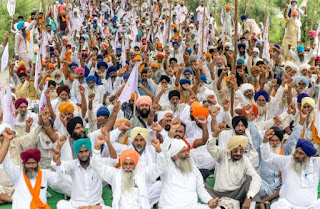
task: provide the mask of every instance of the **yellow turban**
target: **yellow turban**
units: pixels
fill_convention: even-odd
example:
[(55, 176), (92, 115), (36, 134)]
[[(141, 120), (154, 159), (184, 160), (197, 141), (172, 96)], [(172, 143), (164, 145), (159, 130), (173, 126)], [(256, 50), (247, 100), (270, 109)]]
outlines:
[(72, 104), (69, 102), (63, 102), (59, 105), (58, 109), (61, 114), (66, 113), (64, 112), (68, 112), (73, 113), (74, 112), (74, 108)]
[(134, 59), (136, 61), (140, 61), (141, 62), (142, 61), (142, 57), (139, 55), (135, 56)]
[(53, 79), (51, 77), (47, 77), (45, 80), (45, 83)]
[(160, 67), (159, 63), (155, 62), (152, 62), (151, 65), (151, 67), (159, 68)]
[(253, 66), (250, 68), (251, 72), (259, 71), (260, 69), (261, 68), (257, 66)]
[(309, 104), (311, 107), (315, 108), (315, 100), (312, 98), (308, 97), (304, 97), (301, 101), (301, 106), (302, 108), (305, 104)]
[(141, 135), (144, 140), (147, 141), (149, 138), (149, 133), (147, 129), (139, 127), (136, 127), (132, 129), (131, 132), (131, 136), (130, 134), (131, 140), (131, 141), (135, 141), (133, 140), (138, 136), (136, 135)]
[(18, 64), (19, 68), (21, 66), (25, 66), (25, 62), (24, 61), (20, 61)]
[(114, 127), (115, 129), (119, 127), (122, 123), (127, 122), (129, 122), (129, 120), (125, 118), (120, 118), (116, 120), (114, 124)]
[(236, 135), (232, 137), (229, 140), (227, 145), (228, 149), (229, 150), (231, 151), (239, 146), (243, 147), (243, 149), (247, 149), (246, 148), (248, 145), (248, 138), (246, 136)]

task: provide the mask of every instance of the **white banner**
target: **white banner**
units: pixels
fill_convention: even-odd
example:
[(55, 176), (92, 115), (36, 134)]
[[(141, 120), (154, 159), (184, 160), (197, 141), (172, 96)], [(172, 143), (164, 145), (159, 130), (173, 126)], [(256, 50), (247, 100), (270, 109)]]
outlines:
[(263, 51), (262, 58), (265, 58), (269, 63), (270, 61), (270, 55), (269, 51), (270, 49), (268, 37), (269, 33), (269, 17), (268, 15), (266, 22), (264, 33), (263, 39), (264, 45)]
[(130, 100), (131, 94), (136, 92), (138, 87), (138, 69), (139, 63), (137, 62), (134, 67), (130, 74), (129, 78), (118, 100), (123, 104), (124, 102), (128, 102)]
[(9, 52), (8, 47), (9, 43), (7, 43), (4, 50), (1, 60), (1, 73), (4, 73), (6, 67), (7, 67), (9, 60)]
[(7, 5), (7, 9), (10, 16), (13, 16), (15, 14), (16, 0), (8, 0)]
[(15, 117), (16, 119), (15, 113), (15, 109), (14, 105), (12, 101), (12, 95), (10, 86), (8, 81), (7, 80), (6, 89), (6, 94), (4, 98), (4, 103), (2, 109), (3, 107), (3, 123), (9, 124), (10, 125), (12, 130), (14, 130), (15, 122)]

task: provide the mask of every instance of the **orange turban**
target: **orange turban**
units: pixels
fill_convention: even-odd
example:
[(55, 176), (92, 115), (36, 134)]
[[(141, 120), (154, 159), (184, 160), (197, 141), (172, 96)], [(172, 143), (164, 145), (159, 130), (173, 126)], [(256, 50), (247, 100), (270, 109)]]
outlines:
[(192, 110), (198, 107), (201, 107), (201, 105), (198, 101), (194, 101), (191, 105)]
[(142, 57), (139, 55), (135, 56), (134, 59), (136, 61), (140, 61), (141, 62), (142, 61)]
[(63, 102), (59, 105), (58, 109), (61, 114), (66, 113), (64, 112), (68, 112), (73, 113), (74, 112), (74, 108), (72, 104), (69, 102)]
[(162, 48), (162, 43), (158, 42), (157, 44), (157, 48)]
[(165, 56), (165, 55), (160, 53), (156, 55), (156, 58), (161, 58), (162, 60)]
[(155, 62), (152, 62), (151, 65), (151, 67), (159, 68), (160, 67), (159, 63)]
[(196, 107), (195, 109), (194, 107), (192, 113), (195, 118), (202, 117), (206, 117), (206, 119), (209, 115), (209, 110), (208, 112), (207, 108), (203, 107)]
[(49, 62), (48, 68), (49, 66), (49, 70), (51, 68), (55, 68), (54, 64), (50, 63)]
[(173, 28), (177, 28), (178, 27), (176, 23), (175, 25), (174, 23)]
[(300, 13), (296, 10), (295, 10), (291, 12), (291, 16), (296, 16), (296, 18), (299, 14)]
[(51, 77), (47, 77), (45, 80), (45, 83), (53, 79)]
[(261, 69), (257, 66), (253, 66), (250, 68), (251, 72), (259, 71)]
[(206, 53), (205, 56), (207, 58), (211, 58), (212, 56), (212, 54), (210, 53)]
[(122, 123), (126, 122), (130, 122), (128, 119), (124, 118), (120, 118), (116, 120), (114, 124), (114, 129), (118, 128)]
[[(251, 104), (253, 108), (253, 112), (256, 118), (257, 118), (258, 114), (258, 109), (256, 105), (255, 104)], [(242, 111), (242, 115), (245, 116), (246, 116), (245, 111), (243, 106)]]
[(142, 47), (141, 45), (141, 51), (145, 51), (146, 47), (144, 44)]
[[(134, 100), (135, 97), (135, 93), (132, 93), (130, 99), (133, 100)], [(138, 94), (137, 97), (138, 99)]]
[(232, 6), (228, 5), (226, 6), (226, 10), (230, 10), (232, 8), (230, 7)]
[(225, 76), (225, 81), (228, 82), (230, 82), (231, 76), (227, 76), (226, 78)]
[(21, 66), (25, 66), (25, 62), (24, 61), (20, 61), (18, 64), (19, 68)]
[(126, 159), (131, 159), (135, 164), (136, 166), (139, 160), (139, 154), (133, 149), (127, 149), (123, 151), (122, 152), (119, 157), (120, 159), (120, 164), (121, 166)]

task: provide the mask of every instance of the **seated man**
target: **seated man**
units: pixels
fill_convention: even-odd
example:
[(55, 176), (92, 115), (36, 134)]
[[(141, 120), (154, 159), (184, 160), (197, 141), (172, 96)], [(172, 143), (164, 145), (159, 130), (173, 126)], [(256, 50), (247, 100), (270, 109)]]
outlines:
[(274, 154), (270, 152), (269, 140), (273, 137), (275, 133), (272, 129), (268, 129), (265, 134), (261, 148), (262, 159), (279, 169), (282, 173), (282, 184), (279, 195), (280, 196), (279, 200), (271, 205), (271, 209), (299, 209), (320, 208), (320, 201), (318, 198), (318, 189), (320, 170), (320, 162), (319, 158), (315, 157), (317, 151), (309, 140), (299, 139), (296, 145), (295, 152), (289, 156), (283, 156)]
[(138, 167), (139, 155), (134, 149), (127, 149), (122, 152), (120, 156), (120, 162), (121, 168), (119, 169), (103, 164), (100, 153), (101, 145), (105, 143), (105, 140), (98, 138), (96, 142), (95, 149), (93, 152), (92, 165), (96, 173), (105, 181), (112, 186), (113, 194), (113, 199), (112, 208), (149, 209), (151, 208), (149, 201), (148, 187), (151, 183), (156, 181), (156, 180), (164, 171), (166, 162), (164, 154), (161, 151), (159, 140), (153, 139), (151, 143), (155, 147), (157, 154), (157, 163), (149, 165), (146, 167), (140, 168)]
[[(163, 187), (161, 193), (160, 200), (159, 204), (161, 209), (182, 209), (187, 208), (198, 209), (217, 208), (218, 204), (218, 198), (213, 199), (205, 189), (204, 187), (202, 175), (196, 166), (190, 158), (187, 144), (183, 140), (173, 139), (171, 142), (170, 147), (168, 151), (170, 158), (167, 159), (167, 168), (161, 176)], [(202, 202), (207, 204), (202, 204), (198, 203), (198, 198), (200, 198)]]
[(223, 149), (215, 145), (217, 144), (215, 139), (208, 141), (207, 148), (212, 157), (216, 160), (215, 184), (213, 189), (206, 185), (206, 188), (212, 197), (229, 197), (233, 199), (238, 200), (242, 205), (243, 209), (255, 209), (255, 203), (260, 200), (259, 196), (259, 192), (261, 184), (261, 178), (255, 170), (249, 160), (248, 157), (244, 156), (244, 151), (247, 147), (249, 142), (247, 137), (242, 135), (237, 135), (230, 138), (228, 142), (228, 150)]

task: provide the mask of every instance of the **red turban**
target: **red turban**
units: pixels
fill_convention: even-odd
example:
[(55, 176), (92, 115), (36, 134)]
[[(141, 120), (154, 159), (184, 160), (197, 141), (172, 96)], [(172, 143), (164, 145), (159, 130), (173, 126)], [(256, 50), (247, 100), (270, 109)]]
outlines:
[(195, 118), (202, 117), (203, 117), (207, 118), (209, 115), (209, 111), (204, 107), (197, 107), (193, 109), (192, 113)]
[(59, 86), (56, 91), (57, 91), (58, 97), (60, 95), (62, 91), (65, 91), (68, 95), (70, 93), (70, 89), (69, 86), (65, 85), (61, 85), (63, 86)]
[(40, 150), (36, 149), (29, 149), (25, 151), (20, 154), (20, 156), (24, 164), (31, 158), (32, 158), (38, 162), (39, 162), (41, 158), (41, 154)]
[(15, 109), (18, 109), (22, 103), (25, 103), (28, 107), (28, 101), (24, 98), (18, 98), (20, 99), (16, 100), (15, 105)]
[(320, 56), (319, 56), (317, 57), (316, 57), (315, 61), (320, 61)]
[[(256, 119), (258, 115), (258, 108), (255, 104), (251, 104), (253, 108), (253, 112), (255, 116)], [(246, 116), (246, 114), (244, 109), (246, 108), (244, 106), (242, 109), (242, 115), (245, 116)]]
[(17, 70), (17, 75), (20, 76), (18, 75), (22, 72), (26, 72), (26, 70), (25, 66), (21, 65), (23, 66), (20, 66)]
[(133, 149), (127, 149), (125, 150), (121, 153), (119, 157), (120, 159), (120, 164), (121, 166), (124, 161), (125, 160), (129, 158), (130, 159), (135, 163), (136, 166), (139, 160), (139, 154)]
[(311, 30), (307, 33), (310, 35), (314, 37), (317, 36), (317, 31), (313, 30)]

